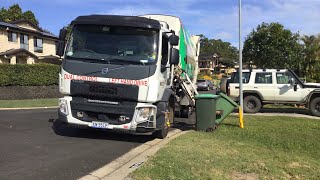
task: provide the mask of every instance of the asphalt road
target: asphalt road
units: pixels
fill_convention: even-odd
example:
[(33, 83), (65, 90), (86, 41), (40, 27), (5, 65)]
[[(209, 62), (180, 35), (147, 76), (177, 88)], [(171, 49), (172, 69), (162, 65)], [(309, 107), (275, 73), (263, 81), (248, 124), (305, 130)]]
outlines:
[[(39, 109), (35, 110), (4, 110), (0, 111), (0, 179), (12, 179), (49, 180), (76, 179), (85, 175), (99, 168), (124, 154), (133, 148), (141, 144), (153, 139), (153, 137), (148, 135), (135, 135), (114, 133), (89, 129), (81, 129), (69, 128), (57, 122), (57, 109)], [(176, 118), (177, 123), (176, 127), (182, 129), (192, 129), (195, 121), (195, 113), (190, 119), (182, 119)], [(214, 93), (214, 91), (208, 91), (203, 93)]]
[(28, 110), (0, 111), (0, 179), (28, 179), (33, 180), (42, 179), (75, 179), (81, 177), (98, 168), (108, 163), (127, 152), (131, 149), (153, 138), (151, 136), (139, 135), (116, 134), (103, 131), (76, 129), (67, 129), (54, 121), (57, 117), (57, 109), (39, 109), (37, 110)]

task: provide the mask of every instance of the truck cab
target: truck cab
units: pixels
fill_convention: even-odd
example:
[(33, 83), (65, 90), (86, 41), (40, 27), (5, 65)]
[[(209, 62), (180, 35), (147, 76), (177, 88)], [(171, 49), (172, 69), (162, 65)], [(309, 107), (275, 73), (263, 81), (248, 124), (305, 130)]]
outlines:
[(151, 132), (160, 138), (164, 138), (167, 134), (169, 128), (174, 119), (175, 106), (177, 102), (174, 86), (174, 70), (181, 64), (180, 59), (181, 55), (178, 47), (182, 39), (172, 30), (162, 22), (151, 18), (131, 16), (98, 15), (78, 16), (71, 24), (71, 31), (68, 37), (65, 28), (60, 31), (60, 41), (58, 47), (58, 52), (63, 58), (59, 80), (59, 88), (64, 97), (59, 100), (59, 119), (69, 124), (88, 127), (139, 133)]

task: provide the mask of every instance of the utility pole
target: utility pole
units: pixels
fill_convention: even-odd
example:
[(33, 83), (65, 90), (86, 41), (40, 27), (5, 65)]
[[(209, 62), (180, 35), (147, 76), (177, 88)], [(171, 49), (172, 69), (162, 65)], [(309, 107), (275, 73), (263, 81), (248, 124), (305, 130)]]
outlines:
[(242, 66), (242, 44), (241, 37), (242, 39), (241, 32), (242, 16), (241, 12), (242, 4), (241, 0), (239, 0), (239, 96), (240, 100), (239, 115), (239, 124), (240, 128), (242, 128), (244, 127), (243, 120), (243, 89)]

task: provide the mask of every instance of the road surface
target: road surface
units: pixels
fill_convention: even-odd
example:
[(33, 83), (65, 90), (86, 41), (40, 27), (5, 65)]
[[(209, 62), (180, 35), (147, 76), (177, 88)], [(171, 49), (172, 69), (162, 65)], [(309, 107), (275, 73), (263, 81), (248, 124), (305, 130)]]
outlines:
[(57, 125), (54, 121), (57, 117), (57, 109), (39, 109), (35, 110), (20, 110), (0, 111), (0, 175), (1, 179), (28, 179), (32, 180), (41, 179), (75, 179), (84, 175), (108, 163), (127, 152), (131, 149), (153, 138), (150, 136), (143, 136), (120, 134), (116, 134), (103, 131), (89, 130), (70, 129), (66, 132), (66, 127)]
[[(57, 123), (57, 109), (37, 109), (33, 110), (0, 110), (0, 179), (14, 179), (47, 180), (76, 179), (85, 175), (99, 168), (124, 154), (133, 148), (153, 139), (153, 136), (143, 135), (117, 134), (104, 131), (68, 128)], [(194, 127), (195, 118), (194, 113), (190, 119), (180, 119), (176, 118), (177, 121), (186, 123), (178, 123), (176, 127), (183, 129), (189, 129)], [(204, 93), (215, 93), (215, 91), (209, 91)]]

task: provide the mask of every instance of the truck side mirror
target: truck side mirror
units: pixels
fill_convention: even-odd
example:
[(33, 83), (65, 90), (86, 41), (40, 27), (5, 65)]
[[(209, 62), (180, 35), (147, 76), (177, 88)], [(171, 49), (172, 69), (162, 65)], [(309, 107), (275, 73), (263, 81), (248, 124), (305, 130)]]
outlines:
[(297, 83), (295, 83), (295, 80), (296, 79), (292, 78), (289, 80), (290, 86), (294, 87), (293, 86)]
[(60, 29), (59, 35), (59, 39), (62, 41), (65, 41), (66, 40), (67, 32), (67, 28), (66, 27), (62, 27), (64, 28)]
[(67, 28), (65, 27), (61, 29), (60, 28), (59, 36), (59, 40), (57, 44), (57, 46), (56, 55), (61, 56), (63, 56), (65, 47), (65, 43), (67, 34)]
[(292, 86), (294, 89), (294, 91), (297, 91), (297, 86), (296, 82), (294, 78), (292, 78), (289, 80), (290, 86)]
[(174, 48), (171, 48), (170, 59), (170, 64), (173, 65), (178, 65), (179, 63), (179, 50)]
[(61, 56), (63, 56), (65, 47), (65, 41), (63, 41), (59, 40), (57, 44), (56, 55)]
[(169, 41), (171, 46), (177, 46), (179, 43), (179, 37), (174, 34), (172, 34), (169, 39)]

